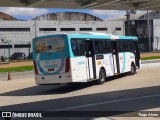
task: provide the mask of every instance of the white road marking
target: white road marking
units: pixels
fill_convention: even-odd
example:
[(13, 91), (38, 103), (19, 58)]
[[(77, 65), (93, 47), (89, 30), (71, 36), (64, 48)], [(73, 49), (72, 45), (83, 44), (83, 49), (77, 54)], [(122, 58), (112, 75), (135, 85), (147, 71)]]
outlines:
[(100, 117), (98, 118), (94, 118), (90, 120), (113, 120), (115, 119), (104, 117)]
[(140, 99), (149, 98), (156, 97), (160, 96), (160, 94), (154, 94), (156, 95), (151, 95), (138, 97), (128, 98), (116, 100), (108, 101), (94, 103), (82, 105), (70, 107), (57, 109), (51, 110), (48, 111), (60, 111), (71, 110), (81, 108), (88, 107), (92, 107), (93, 106), (107, 104), (121, 102), (127, 101)]

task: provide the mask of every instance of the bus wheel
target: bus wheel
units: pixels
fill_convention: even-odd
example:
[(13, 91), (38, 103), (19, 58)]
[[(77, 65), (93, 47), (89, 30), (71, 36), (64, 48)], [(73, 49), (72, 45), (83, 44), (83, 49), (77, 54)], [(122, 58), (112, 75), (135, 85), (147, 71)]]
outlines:
[(98, 84), (104, 84), (106, 79), (106, 74), (105, 70), (101, 69), (100, 70), (99, 75)]
[(136, 72), (136, 68), (134, 64), (132, 62), (131, 67), (130, 75), (134, 75)]

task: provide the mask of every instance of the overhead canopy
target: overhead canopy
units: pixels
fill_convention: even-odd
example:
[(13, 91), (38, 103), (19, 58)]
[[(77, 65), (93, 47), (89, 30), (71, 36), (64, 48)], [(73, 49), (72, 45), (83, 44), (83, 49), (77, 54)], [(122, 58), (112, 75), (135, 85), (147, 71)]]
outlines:
[(111, 10), (160, 10), (160, 0), (0, 0), (0, 6), (3, 7), (29, 7), (46, 8), (62, 8), (79, 9), (86, 9), (84, 8), (93, 9)]

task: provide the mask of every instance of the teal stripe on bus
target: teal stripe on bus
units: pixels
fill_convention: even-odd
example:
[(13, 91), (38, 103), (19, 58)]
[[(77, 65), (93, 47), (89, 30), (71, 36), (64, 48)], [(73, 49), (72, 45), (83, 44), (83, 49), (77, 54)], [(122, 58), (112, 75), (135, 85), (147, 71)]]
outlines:
[(122, 73), (126, 72), (125, 71), (126, 63), (126, 53), (123, 53), (123, 66)]

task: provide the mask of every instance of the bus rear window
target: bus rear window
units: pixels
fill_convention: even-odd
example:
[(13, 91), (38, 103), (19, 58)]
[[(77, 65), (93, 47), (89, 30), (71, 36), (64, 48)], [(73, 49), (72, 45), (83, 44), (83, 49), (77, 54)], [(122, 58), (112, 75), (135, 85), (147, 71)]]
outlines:
[(64, 38), (60, 36), (56, 37), (52, 37), (42, 38), (38, 39), (35, 43), (36, 47), (34, 48), (37, 50), (34, 50), (38, 53), (49, 53), (54, 52), (63, 51), (65, 47)]

